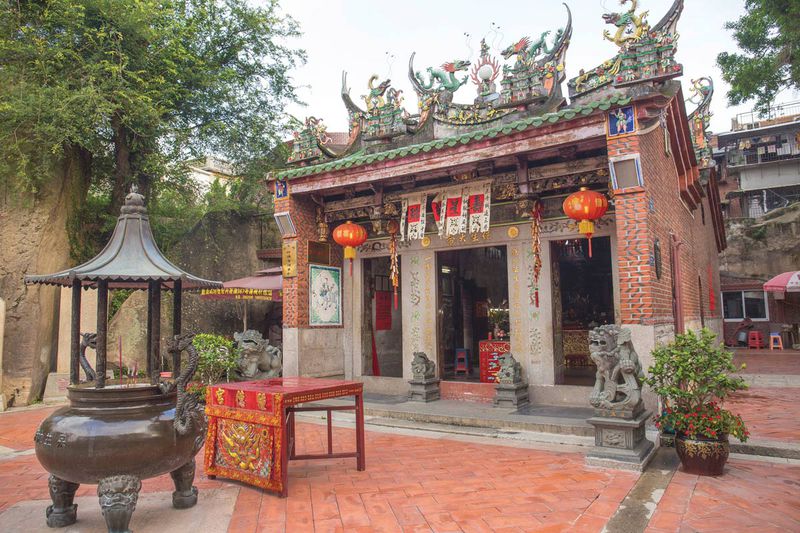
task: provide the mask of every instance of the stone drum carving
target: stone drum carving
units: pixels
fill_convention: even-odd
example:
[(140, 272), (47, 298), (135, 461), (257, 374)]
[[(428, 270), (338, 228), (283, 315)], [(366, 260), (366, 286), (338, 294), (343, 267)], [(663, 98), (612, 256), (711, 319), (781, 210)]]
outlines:
[(630, 330), (614, 325), (603, 325), (589, 332), (590, 356), (597, 368), (595, 385), (590, 397), (590, 402), (595, 408), (635, 412), (641, 409), (641, 384), (643, 377), (642, 368), (635, 350), (632, 345)]
[(247, 330), (243, 332), (234, 334), (234, 339), (240, 352), (237, 368), (233, 369), (233, 378), (237, 381), (246, 381), (278, 377), (282, 376), (282, 354), (280, 348), (271, 345), (257, 330)]

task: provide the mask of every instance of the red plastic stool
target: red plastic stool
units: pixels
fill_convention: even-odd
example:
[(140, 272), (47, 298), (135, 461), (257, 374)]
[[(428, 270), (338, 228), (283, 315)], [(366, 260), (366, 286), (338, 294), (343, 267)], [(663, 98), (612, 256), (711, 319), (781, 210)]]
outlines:
[(775, 349), (779, 350), (783, 350), (782, 339), (780, 333), (775, 332), (771, 332), (769, 340), (769, 349), (771, 350)]
[(465, 376), (469, 375), (469, 349), (460, 348), (456, 350), (455, 374), (458, 374), (459, 372), (463, 372)]
[(764, 342), (763, 333), (759, 331), (750, 331), (748, 335), (748, 349), (760, 349), (765, 347)]

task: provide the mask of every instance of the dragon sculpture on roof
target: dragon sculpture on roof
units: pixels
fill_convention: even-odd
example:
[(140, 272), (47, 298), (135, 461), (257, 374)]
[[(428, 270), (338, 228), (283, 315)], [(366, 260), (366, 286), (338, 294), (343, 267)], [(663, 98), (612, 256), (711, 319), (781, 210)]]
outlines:
[(522, 38), (502, 51), (501, 54), (505, 59), (509, 59), (513, 55), (517, 55), (517, 64), (529, 65), (541, 55), (549, 55), (556, 49), (556, 45), (560, 40), (564, 33), (564, 29), (559, 29), (553, 41), (553, 47), (548, 47), (546, 40), (551, 31), (544, 31), (537, 40), (532, 42), (530, 37), (526, 36)]
[(710, 105), (714, 90), (712, 78), (706, 77), (700, 78), (691, 80), (692, 85), (690, 89), (691, 96), (686, 101), (695, 105), (696, 107), (688, 116), (690, 129), (692, 133), (692, 143), (700, 169), (713, 166), (713, 159), (708, 129), (711, 117)]
[[(631, 41), (638, 41), (650, 28), (649, 24), (645, 21), (649, 11), (644, 11), (637, 15), (635, 12), (638, 6), (638, 0), (630, 0), (631, 5), (630, 9), (626, 12), (618, 13), (607, 13), (602, 16), (604, 20), (607, 24), (612, 24), (617, 27), (617, 31), (612, 35), (608, 30), (604, 30), (603, 37), (619, 46)], [(620, 5), (625, 5), (629, 0), (620, 0)]]
[(678, 36), (676, 29), (678, 20), (683, 8), (683, 0), (675, 0), (670, 8), (658, 23), (651, 27), (647, 20), (647, 10), (637, 14), (638, 0), (621, 0), (622, 6), (630, 2), (630, 9), (622, 13), (609, 13), (602, 15), (605, 22), (618, 27), (613, 36), (607, 29), (603, 33), (603, 38), (614, 43), (619, 47), (618, 54), (590, 70), (580, 70), (579, 75), (568, 82), (570, 97), (574, 99), (603, 87), (609, 86), (619, 88), (629, 85), (640, 84), (645, 81), (660, 82), (682, 75), (682, 66), (675, 61)]
[(429, 80), (427, 83), (420, 72), (415, 72), (415, 77), (419, 82), (420, 87), (425, 91), (432, 90), (454, 92), (466, 83), (468, 76), (465, 76), (460, 80), (456, 78), (455, 73), (461, 71), (467, 71), (470, 65), (469, 61), (455, 59), (454, 61), (443, 63), (439, 69), (428, 67), (426, 70), (429, 76)]

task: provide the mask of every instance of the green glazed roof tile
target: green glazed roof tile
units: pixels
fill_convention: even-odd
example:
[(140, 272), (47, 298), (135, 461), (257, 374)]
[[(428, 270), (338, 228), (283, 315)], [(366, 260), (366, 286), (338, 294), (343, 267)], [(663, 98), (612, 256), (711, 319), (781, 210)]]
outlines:
[(503, 125), (490, 127), (443, 139), (439, 139), (374, 154), (366, 154), (361, 150), (343, 158), (310, 166), (283, 170), (275, 174), (276, 179), (289, 179), (316, 174), (328, 171), (368, 164), (376, 161), (392, 160), (411, 154), (426, 153), (446, 147), (454, 147), (459, 144), (465, 145), (473, 141), (489, 138), (494, 138), (500, 134), (507, 135), (517, 131), (523, 131), (532, 127), (536, 128), (546, 124), (552, 124), (562, 120), (570, 120), (580, 115), (588, 115), (599, 109), (605, 111), (616, 105), (624, 105), (629, 103), (632, 99), (615, 95), (606, 100), (580, 104), (540, 116), (524, 118)]

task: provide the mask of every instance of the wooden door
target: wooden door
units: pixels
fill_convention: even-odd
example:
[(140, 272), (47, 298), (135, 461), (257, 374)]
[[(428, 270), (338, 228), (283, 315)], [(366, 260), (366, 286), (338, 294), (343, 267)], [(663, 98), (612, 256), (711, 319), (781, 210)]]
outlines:
[(562, 298), (560, 282), (560, 269), (559, 260), (560, 256), (559, 243), (555, 242), (551, 242), (550, 250), (551, 264), (551, 289), (553, 332), (553, 348), (554, 384), (563, 384), (565, 367), (563, 350), (562, 313)]

